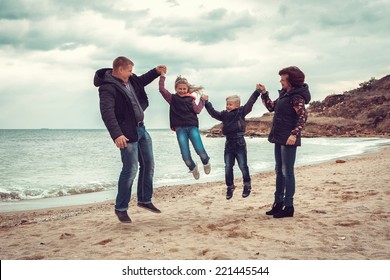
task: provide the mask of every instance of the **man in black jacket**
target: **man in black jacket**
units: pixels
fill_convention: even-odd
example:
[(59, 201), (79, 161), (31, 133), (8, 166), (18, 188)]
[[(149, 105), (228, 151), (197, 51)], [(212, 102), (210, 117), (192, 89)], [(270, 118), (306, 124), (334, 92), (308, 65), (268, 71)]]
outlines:
[(118, 181), (118, 192), (115, 205), (115, 212), (120, 222), (131, 223), (131, 220), (127, 213), (131, 195), (133, 182), (137, 174), (139, 163), (138, 189), (137, 187), (138, 206), (156, 213), (162, 212), (154, 206), (152, 202), (154, 166), (154, 162), (151, 138), (144, 125), (144, 111), (149, 105), (147, 96), (144, 87), (149, 84), (160, 75), (163, 70), (166, 71), (166, 66), (161, 65), (140, 76), (133, 74), (133, 69), (134, 63), (126, 57), (117, 57), (113, 62), (113, 68), (106, 68), (96, 71), (94, 79), (94, 86), (99, 87), (100, 107), (102, 118), (116, 146), (120, 149), (123, 166)]

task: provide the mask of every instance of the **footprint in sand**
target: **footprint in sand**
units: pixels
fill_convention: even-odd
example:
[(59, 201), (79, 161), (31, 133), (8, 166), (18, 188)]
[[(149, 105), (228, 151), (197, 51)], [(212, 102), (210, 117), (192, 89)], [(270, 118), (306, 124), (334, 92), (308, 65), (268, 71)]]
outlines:
[(214, 202), (210, 201), (206, 201), (202, 203), (201, 204), (205, 206), (209, 206)]
[(327, 212), (323, 210), (320, 210), (314, 209), (310, 211), (317, 214), (326, 214)]
[(112, 239), (107, 239), (103, 240), (94, 244), (95, 245), (106, 245), (108, 243), (112, 242)]
[(201, 256), (205, 256), (210, 250), (211, 249), (205, 249), (201, 251), (199, 255)]
[(168, 250), (169, 252), (174, 253), (179, 251), (180, 250), (176, 248), (172, 248)]
[(360, 225), (362, 223), (359, 221), (344, 221), (346, 222), (341, 222), (335, 223), (336, 226), (351, 227), (356, 225)]
[(61, 240), (64, 239), (68, 239), (76, 236), (74, 235), (76, 234), (68, 233), (65, 233), (61, 234), (60, 238)]
[(36, 255), (32, 256), (22, 257), (21, 260), (41, 260), (45, 259), (45, 257), (41, 255)]

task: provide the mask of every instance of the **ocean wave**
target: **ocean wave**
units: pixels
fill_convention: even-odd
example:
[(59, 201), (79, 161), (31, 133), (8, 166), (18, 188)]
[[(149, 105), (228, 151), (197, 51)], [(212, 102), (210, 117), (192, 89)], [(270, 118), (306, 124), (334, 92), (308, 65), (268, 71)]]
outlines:
[(26, 200), (46, 198), (55, 197), (70, 196), (74, 195), (92, 193), (104, 191), (112, 189), (116, 187), (116, 183), (112, 183), (100, 184), (96, 183), (85, 186), (78, 186), (60, 187), (48, 190), (37, 189), (17, 190), (9, 191), (2, 189), (0, 191), (0, 202), (13, 202), (17, 201)]
[[(65, 197), (81, 194), (97, 193), (116, 189), (121, 165), (120, 159), (115, 151), (111, 141), (107, 137), (105, 130), (99, 131), (82, 130), (78, 131), (51, 131), (50, 142), (45, 131), (28, 131), (28, 133), (19, 131), (10, 131), (5, 134), (4, 141), (0, 142), (0, 158), (2, 162), (0, 169), (0, 202), (31, 200), (44, 198)], [(213, 181), (224, 181), (224, 138), (202, 138), (211, 162), (212, 170), (209, 175), (205, 175), (200, 159), (191, 146), (191, 152), (194, 160), (199, 166), (201, 177), (197, 182), (189, 171), (182, 159), (175, 135), (172, 131), (151, 131), (155, 156), (154, 188), (169, 185), (188, 184)], [(377, 149), (390, 144), (390, 139), (376, 138), (304, 138), (298, 151), (296, 164), (300, 166), (358, 154)], [(266, 138), (250, 138), (246, 138), (247, 145), (248, 165), (252, 174), (274, 170), (274, 145), (270, 144)], [(21, 145), (14, 148), (14, 139), (24, 137), (32, 137), (35, 141), (29, 139), (29, 145)], [(234, 175), (237, 179), (242, 176), (237, 163), (234, 168)], [(137, 176), (132, 187), (133, 194), (137, 191)], [(22, 139), (21, 143), (26, 142)], [(24, 156), (20, 157), (21, 152)]]

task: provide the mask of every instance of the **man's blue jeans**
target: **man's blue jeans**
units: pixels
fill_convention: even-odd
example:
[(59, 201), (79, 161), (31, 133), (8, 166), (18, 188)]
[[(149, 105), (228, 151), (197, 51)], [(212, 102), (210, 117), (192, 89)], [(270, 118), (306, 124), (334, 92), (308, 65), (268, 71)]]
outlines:
[(286, 206), (293, 206), (293, 198), (295, 191), (295, 184), (294, 165), (295, 163), (297, 146), (275, 144), (275, 148), (274, 152), (275, 158), (276, 186), (275, 197), (275, 203), (282, 203)]
[(207, 164), (209, 161), (209, 157), (203, 145), (198, 128), (194, 126), (189, 127), (176, 127), (176, 134), (180, 149), (182, 157), (185, 163), (189, 170), (193, 170), (196, 165), (191, 156), (189, 144), (189, 140), (190, 140), (196, 152), (199, 156), (203, 164)]
[(118, 193), (116, 199), (115, 209), (119, 211), (124, 211), (128, 209), (128, 205), (131, 197), (133, 182), (137, 174), (139, 164), (138, 185), (137, 192), (138, 202), (145, 203), (150, 203), (152, 198), (153, 188), (154, 162), (152, 144), (152, 140), (149, 134), (143, 125), (139, 127), (137, 127), (138, 141), (131, 143), (127, 143), (127, 147), (120, 150), (123, 165), (118, 182)]
[(234, 184), (234, 178), (233, 167), (237, 158), (238, 165), (242, 173), (243, 180), (244, 186), (251, 187), (251, 180), (249, 170), (247, 163), (247, 150), (246, 143), (244, 137), (237, 137), (239, 138), (227, 139), (226, 140), (224, 153), (225, 171), (225, 180), (227, 187), (232, 187)]

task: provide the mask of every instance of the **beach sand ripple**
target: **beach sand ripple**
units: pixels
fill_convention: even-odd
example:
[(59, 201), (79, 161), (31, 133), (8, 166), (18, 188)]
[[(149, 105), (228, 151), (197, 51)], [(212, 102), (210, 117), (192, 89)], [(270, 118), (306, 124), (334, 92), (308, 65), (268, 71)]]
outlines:
[(234, 259), (390, 259), (390, 171), (390, 148), (357, 157), (339, 159), (343, 163), (331, 162), (296, 168), (297, 185), (295, 203), (296, 212), (294, 218), (274, 219), (264, 214), (272, 206), (275, 176), (272, 171), (252, 176), (253, 191), (248, 198), (241, 198), (242, 184), (237, 178), (237, 189), (232, 200), (225, 200), (225, 187), (223, 182), (199, 183), (188, 185), (162, 187), (155, 190), (154, 203), (162, 210), (162, 214), (155, 214), (136, 207), (136, 201), (132, 199), (129, 211), (133, 224), (120, 224), (114, 213), (113, 201), (91, 205), (35, 211), (0, 213), (1, 259), (41, 260), (46, 259), (184, 259), (207, 259), (211, 260)]

